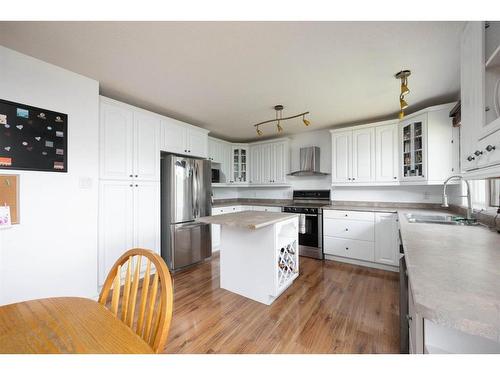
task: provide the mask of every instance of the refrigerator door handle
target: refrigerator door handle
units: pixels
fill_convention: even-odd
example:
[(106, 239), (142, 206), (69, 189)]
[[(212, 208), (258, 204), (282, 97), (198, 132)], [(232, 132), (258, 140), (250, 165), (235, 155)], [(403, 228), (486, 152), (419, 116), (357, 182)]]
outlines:
[(199, 177), (200, 179), (199, 168), (198, 164), (195, 160), (194, 165), (194, 169), (193, 184), (194, 198), (195, 198), (193, 202), (194, 204), (193, 217), (197, 219), (200, 215), (199, 202), (199, 196), (200, 192), (199, 185)]

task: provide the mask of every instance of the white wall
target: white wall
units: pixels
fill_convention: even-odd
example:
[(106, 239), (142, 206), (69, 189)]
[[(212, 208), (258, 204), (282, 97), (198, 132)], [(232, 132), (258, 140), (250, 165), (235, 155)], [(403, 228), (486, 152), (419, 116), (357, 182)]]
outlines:
[[(0, 304), (35, 298), (64, 295), (93, 297), (97, 296), (97, 259), (98, 155), (98, 82), (0, 46), (0, 98), (68, 114), (68, 173), (0, 170), (1, 173), (15, 173), (20, 175), (20, 224), (0, 232)], [(86, 180), (91, 182), (91, 187), (84, 188), (79, 185)]]
[[(368, 201), (391, 202), (408, 202), (441, 203), (442, 186), (416, 186), (357, 187), (332, 187), (332, 199), (340, 201)], [(214, 198), (247, 198), (280, 199), (292, 199), (292, 190), (307, 189), (330, 189), (331, 181), (331, 175), (326, 176), (302, 177), (287, 177), (288, 181), (292, 186), (288, 188), (214, 188)], [(320, 168), (322, 172), (331, 173), (331, 136), (329, 130), (321, 130), (290, 136), (291, 166), (291, 171), (299, 170), (299, 151), (301, 147), (314, 146), (320, 146)], [(454, 188), (450, 187), (450, 197), (459, 193)]]

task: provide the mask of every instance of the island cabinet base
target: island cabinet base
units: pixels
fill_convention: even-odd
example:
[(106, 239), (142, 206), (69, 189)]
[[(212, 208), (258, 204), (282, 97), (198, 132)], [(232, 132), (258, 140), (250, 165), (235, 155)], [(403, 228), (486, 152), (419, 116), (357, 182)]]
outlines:
[(298, 217), (294, 217), (257, 229), (249, 229), (240, 227), (221, 225), (220, 263), (220, 287), (267, 305), (272, 304), (276, 298), (293, 283), (299, 274), (298, 237)]

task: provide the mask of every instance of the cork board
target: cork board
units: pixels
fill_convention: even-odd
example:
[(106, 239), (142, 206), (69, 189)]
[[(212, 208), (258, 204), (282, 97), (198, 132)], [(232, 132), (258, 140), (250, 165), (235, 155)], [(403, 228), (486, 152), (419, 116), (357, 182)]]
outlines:
[(0, 177), (0, 205), (5, 205), (10, 206), (11, 216), (11, 220), (12, 224), (19, 224), (19, 175), (8, 175), (2, 174)]

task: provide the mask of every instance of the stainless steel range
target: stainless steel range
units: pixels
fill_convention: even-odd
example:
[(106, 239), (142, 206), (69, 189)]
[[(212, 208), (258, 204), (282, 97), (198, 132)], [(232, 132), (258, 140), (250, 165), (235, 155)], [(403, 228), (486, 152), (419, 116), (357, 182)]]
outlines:
[(330, 190), (293, 190), (293, 203), (283, 208), (283, 212), (297, 213), (301, 215), (299, 221), (301, 230), (299, 230), (299, 255), (320, 259), (324, 259), (323, 248), (323, 234), (322, 236), (323, 222), (322, 207), (326, 206), (330, 204)]

